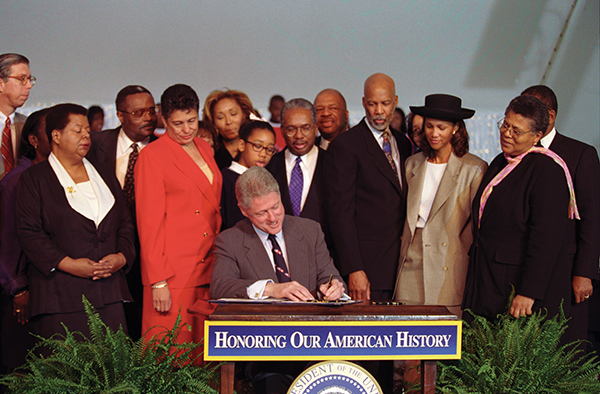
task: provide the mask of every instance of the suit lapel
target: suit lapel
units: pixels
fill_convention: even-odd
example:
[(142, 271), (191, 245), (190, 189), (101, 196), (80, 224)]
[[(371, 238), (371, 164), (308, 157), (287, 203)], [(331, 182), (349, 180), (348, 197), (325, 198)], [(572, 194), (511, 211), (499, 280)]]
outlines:
[(286, 148), (279, 153), (273, 158), (272, 173), (274, 177), (277, 181), (280, 187), (280, 192), (282, 200), (285, 210), (286, 214), (293, 215), (291, 200), (289, 194), (289, 189), (288, 185), (286, 172), (285, 153)]
[[(211, 185), (206, 176), (189, 155), (184, 151), (182, 147), (168, 136), (163, 138), (168, 138), (168, 146), (175, 158), (174, 165), (188, 178), (196, 185), (198, 189), (206, 198), (217, 212), (220, 212), (220, 203), (217, 198), (218, 193), (215, 192), (215, 187), (220, 188), (220, 185), (217, 185), (217, 173), (219, 170), (207, 160), (206, 161), (209, 167), (212, 171), (214, 175), (214, 183)], [(202, 150), (194, 139), (194, 142), (201, 153)]]
[(407, 208), (407, 219), (412, 236), (414, 234), (418, 219), (418, 215), (425, 173), (426, 165), (426, 159), (424, 155), (421, 154), (417, 156), (419, 162), (414, 166), (409, 175), (408, 173), (406, 183), (411, 190), (415, 192), (408, 193)]
[(278, 283), (277, 277), (269, 258), (266, 253), (266, 251), (259, 237), (249, 221), (245, 219), (245, 225), (244, 232), (245, 236), (242, 242), (244, 247), (246, 250), (246, 256), (249, 266), (251, 266), (255, 273), (257, 279), (270, 279), (277, 283)]
[(428, 219), (428, 221), (432, 219), (445, 203), (452, 194), (457, 186), (459, 174), (462, 167), (462, 162), (452, 153), (446, 167), (432, 205), (432, 207)]
[[(401, 138), (407, 138), (400, 134), (400, 132), (395, 130), (390, 127), (390, 130), (394, 137), (396, 145), (400, 159), (400, 164), (399, 162), (400, 167), (398, 170), (398, 175), (399, 175), (403, 185), (401, 188), (402, 195), (406, 198), (408, 189), (407, 184), (406, 174), (405, 167), (405, 159), (407, 158), (402, 156), (402, 151), (400, 143)], [(386, 160), (387, 162), (387, 157)]]
[(283, 231), (287, 251), (289, 271), (291, 279), (300, 283), (309, 283), (308, 277), (309, 273), (306, 268), (307, 266), (308, 257), (305, 242), (302, 242), (303, 236), (295, 227), (290, 217), (285, 217), (283, 225)]
[[(481, 224), (486, 219), (490, 211), (494, 210), (489, 208), (497, 203), (505, 203), (506, 199), (502, 196), (507, 192), (511, 190), (511, 186), (518, 180), (525, 170), (526, 168), (521, 161), (516, 168), (497, 185), (495, 186), (486, 203), (483, 214), (482, 213)], [(485, 174), (485, 178), (482, 182), (483, 187), (487, 186), (496, 175), (508, 164), (505, 158), (502, 156), (498, 161), (494, 160), (495, 164), (492, 168), (492, 165)], [(481, 195), (479, 193), (478, 198), (480, 199)], [(523, 160), (527, 158), (526, 156)]]
[[(366, 124), (366, 119), (361, 120), (362, 125), (361, 130), (365, 143), (368, 154), (372, 156), (374, 165), (381, 173), (384, 176), (389, 180), (401, 195), (403, 194), (400, 188), (399, 182), (385, 155), (378, 142), (373, 135), (373, 134)], [(398, 169), (400, 176), (402, 168)]]

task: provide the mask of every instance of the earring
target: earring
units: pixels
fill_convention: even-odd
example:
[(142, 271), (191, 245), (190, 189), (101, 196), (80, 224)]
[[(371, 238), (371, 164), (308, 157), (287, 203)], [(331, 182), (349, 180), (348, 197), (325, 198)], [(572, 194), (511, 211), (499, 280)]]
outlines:
[(453, 131), (452, 135), (455, 135), (456, 133), (456, 131), (457, 130)]
[(34, 145), (34, 149), (37, 150), (38, 146), (39, 145)]

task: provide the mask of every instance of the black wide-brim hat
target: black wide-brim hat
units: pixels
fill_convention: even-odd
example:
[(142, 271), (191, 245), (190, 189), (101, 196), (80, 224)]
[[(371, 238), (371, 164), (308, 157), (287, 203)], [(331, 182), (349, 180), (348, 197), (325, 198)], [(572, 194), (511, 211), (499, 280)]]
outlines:
[(466, 119), (470, 118), (475, 114), (475, 110), (463, 108), (461, 106), (463, 101), (458, 97), (445, 94), (432, 94), (425, 97), (425, 106), (419, 107), (409, 106), (412, 113), (420, 115), (424, 117), (443, 120), (452, 120)]

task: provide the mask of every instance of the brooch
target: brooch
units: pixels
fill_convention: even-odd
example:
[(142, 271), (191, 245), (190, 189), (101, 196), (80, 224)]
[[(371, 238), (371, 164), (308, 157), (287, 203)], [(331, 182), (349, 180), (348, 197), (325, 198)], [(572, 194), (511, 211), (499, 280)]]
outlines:
[(71, 194), (72, 197), (74, 195), (72, 194), (76, 192), (72, 186), (68, 186), (66, 189), (69, 194)]

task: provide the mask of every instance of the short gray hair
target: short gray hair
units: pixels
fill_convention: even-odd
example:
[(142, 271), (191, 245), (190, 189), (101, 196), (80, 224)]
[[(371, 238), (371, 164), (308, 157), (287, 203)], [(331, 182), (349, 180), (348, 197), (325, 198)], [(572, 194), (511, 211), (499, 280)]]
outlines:
[(311, 117), (313, 122), (313, 126), (317, 124), (317, 114), (315, 108), (311, 102), (305, 99), (301, 98), (297, 98), (287, 101), (282, 108), (280, 117), (281, 119), (281, 123), (283, 124), (284, 115), (287, 110), (294, 109), (308, 109), (311, 113)]
[(10, 75), (11, 67), (14, 65), (24, 63), (29, 65), (29, 60), (24, 56), (19, 54), (11, 53), (8, 53), (0, 55), (0, 78), (6, 82), (7, 82)]
[(239, 205), (245, 209), (249, 209), (251, 206), (254, 198), (266, 196), (274, 192), (280, 194), (280, 189), (278, 183), (268, 170), (262, 167), (255, 166), (250, 168), (240, 175), (236, 183), (235, 188), (236, 197)]

